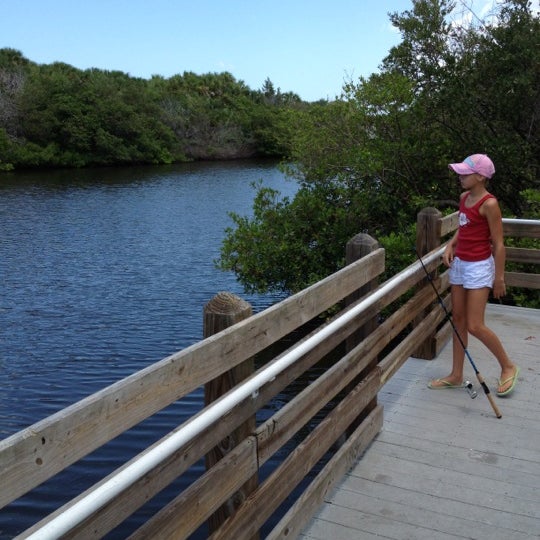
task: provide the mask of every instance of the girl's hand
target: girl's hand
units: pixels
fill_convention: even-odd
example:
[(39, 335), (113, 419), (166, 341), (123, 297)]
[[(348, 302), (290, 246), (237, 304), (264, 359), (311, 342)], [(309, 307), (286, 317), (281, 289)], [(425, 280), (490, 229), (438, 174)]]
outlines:
[(454, 258), (454, 247), (450, 244), (448, 244), (443, 254), (442, 259), (444, 264), (448, 267), (450, 267)]
[(498, 279), (494, 281), (493, 286), (493, 296), (495, 299), (499, 299), (505, 295), (506, 293), (506, 286), (504, 280), (505, 279)]

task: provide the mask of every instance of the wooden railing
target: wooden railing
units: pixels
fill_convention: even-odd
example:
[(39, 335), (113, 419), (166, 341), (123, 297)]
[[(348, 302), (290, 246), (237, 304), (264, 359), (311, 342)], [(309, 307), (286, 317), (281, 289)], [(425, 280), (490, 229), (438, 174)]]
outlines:
[[(262, 527), (316, 465), (321, 469), (278, 521), (266, 538), (295, 538), (329, 492), (366, 448), (383, 425), (382, 407), (376, 403), (377, 392), (411, 355), (432, 357), (449, 336), (443, 313), (418, 261), (384, 283), (377, 284), (384, 269), (384, 252), (372, 238), (360, 234), (347, 244), (348, 265), (336, 273), (254, 316), (241, 300), (225, 295), (216, 297), (231, 325), (221, 330), (211, 315), (209, 337), (108, 387), (0, 442), (0, 508), (10, 503), (122, 433), (205, 384), (210, 401), (200, 412), (77, 498), (21, 534), (21, 538), (101, 538), (206, 455), (208, 470), (133, 534), (132, 538), (186, 538), (209, 520), (211, 538), (258, 538)], [(441, 241), (456, 228), (456, 215), (442, 217), (435, 209), (427, 209), (419, 214), (417, 248), (441, 295), (448, 287), (447, 271), (436, 277), (440, 265)], [(300, 391), (257, 426), (254, 421), (256, 412), (320, 361), (330, 357), (327, 368)], [(308, 323), (312, 331), (253, 373), (245, 370), (255, 356)], [(505, 221), (505, 234), (540, 238), (540, 221)], [(257, 475), (262, 466), (292, 439), (299, 443), (262, 481)], [(540, 289), (539, 274), (508, 274), (508, 284)], [(539, 264), (540, 250), (508, 250), (509, 258)], [(225, 380), (224, 394), (214, 390)]]

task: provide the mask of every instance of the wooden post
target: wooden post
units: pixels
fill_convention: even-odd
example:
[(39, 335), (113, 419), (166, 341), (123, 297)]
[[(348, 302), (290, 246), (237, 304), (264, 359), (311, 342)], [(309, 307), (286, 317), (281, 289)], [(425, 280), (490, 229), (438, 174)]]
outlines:
[[(358, 260), (381, 247), (377, 241), (367, 234), (358, 234), (346, 243), (346, 264), (348, 265)], [(377, 327), (377, 319), (375, 318), (366, 323), (347, 339), (346, 347), (348, 352), (359, 343)], [(350, 295), (345, 300), (345, 305), (350, 305), (377, 287), (378, 283), (378, 278), (371, 281)]]
[[(252, 309), (250, 304), (232, 293), (220, 292), (205, 306), (204, 313), (203, 334), (205, 338), (209, 337), (251, 316)], [(210, 404), (254, 372), (254, 361), (252, 357), (205, 385), (205, 405)], [(256, 418), (254, 416), (237, 428), (218, 445), (205, 456), (206, 469), (209, 469), (243, 440), (248, 436), (253, 434), (256, 428)], [(258, 475), (254, 475), (224, 505), (209, 518), (209, 524), (210, 534), (218, 529), (223, 523), (258, 486)], [(258, 533), (253, 539), (259, 539)]]
[[(379, 243), (368, 234), (359, 233), (346, 243), (346, 265), (350, 264), (366, 256), (380, 247)], [(374, 317), (348, 337), (346, 341), (346, 351), (349, 352), (377, 328), (378, 322), (377, 317)], [(378, 284), (378, 277), (361, 287), (353, 293), (346, 297), (345, 302), (347, 307), (376, 288)], [(377, 406), (377, 396), (375, 396), (362, 412), (349, 427), (347, 431), (347, 437), (351, 435), (362, 422), (365, 417)], [(371, 371), (377, 366), (378, 360), (376, 357), (355, 379), (348, 387), (349, 392)]]
[[(416, 251), (421, 257), (441, 245), (440, 230), (440, 221), (442, 214), (437, 208), (427, 207), (420, 211), (417, 216), (416, 245)], [(436, 357), (437, 352), (436, 331), (434, 330), (418, 348), (413, 355), (415, 357), (430, 360)], [(437, 275), (437, 271), (430, 273), (431, 279), (435, 279)], [(423, 283), (427, 285), (427, 277)], [(424, 318), (420, 317), (418, 323)]]

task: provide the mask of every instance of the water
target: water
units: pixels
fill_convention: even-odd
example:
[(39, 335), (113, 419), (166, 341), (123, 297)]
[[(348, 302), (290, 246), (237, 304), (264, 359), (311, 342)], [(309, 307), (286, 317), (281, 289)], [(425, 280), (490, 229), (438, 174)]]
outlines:
[[(228, 212), (250, 215), (255, 191), (250, 184), (258, 180), (291, 196), (297, 188), (269, 161), (185, 164), (172, 166), (19, 173), (0, 175), (0, 393), (0, 440), (108, 385), (202, 339), (203, 306), (219, 291), (231, 291), (250, 302), (256, 313), (278, 300), (278, 296), (244, 294), (234, 275), (214, 268), (226, 227), (233, 225)], [(201, 395), (195, 391), (181, 407), (173, 406), (147, 421), (0, 512), (0, 538), (11, 538), (108, 473), (179, 423), (179, 416), (191, 416), (201, 404)], [(122, 538), (129, 529), (121, 528), (109, 537)], [(145, 520), (145, 513), (131, 521), (132, 526)], [(201, 474), (195, 466), (192, 475)]]

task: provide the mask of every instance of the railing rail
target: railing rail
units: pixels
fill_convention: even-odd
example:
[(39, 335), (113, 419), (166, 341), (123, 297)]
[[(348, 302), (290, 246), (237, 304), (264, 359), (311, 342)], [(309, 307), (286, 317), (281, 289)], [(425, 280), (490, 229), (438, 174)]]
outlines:
[[(384, 267), (384, 253), (382, 249), (367, 258), (343, 269), (339, 274), (339, 288), (335, 278), (328, 278), (237, 325), (168, 357), (108, 387), (0, 442), (2, 477), (12, 488), (0, 491), (0, 506), (3, 506), (128, 429), (209, 381), (256, 354), (334, 305), (341, 295), (348, 295), (380, 273)], [(35, 458), (21, 460), (22, 455)]]
[[(294, 537), (334, 482), (375, 436), (382, 423), (382, 408), (376, 405), (376, 393), (410, 356), (419, 354), (419, 343), (428, 343), (431, 350), (439, 348), (449, 335), (443, 312), (435, 303), (433, 290), (425, 285), (425, 275), (419, 260), (378, 287), (374, 283), (384, 270), (384, 250), (370, 242), (370, 253), (320, 282), (262, 312), (252, 316), (117, 383), (0, 442), (1, 508), (125, 431), (204, 384), (216, 379), (313, 319), (353, 297), (356, 290), (373, 286), (372, 290), (347, 307), (159, 441), (81, 495), (23, 533), (20, 538), (102, 537), (194, 464), (273, 397), (328, 354), (333, 353), (332, 365), (255, 430), (132, 536), (140, 539), (160, 533), (164, 537), (184, 538), (195, 531), (307, 423), (313, 424), (308, 435), (211, 536), (215, 538), (256, 538), (262, 525), (339, 439), (343, 444), (269, 534), (269, 538)], [(441, 241), (457, 227), (456, 215), (443, 217), (435, 209), (427, 209), (419, 224), (418, 246), (428, 271), (436, 273), (440, 265)], [(504, 220), (505, 236), (540, 238), (540, 220)], [(508, 248), (509, 260), (538, 264), (540, 249)], [(392, 312), (357, 342), (350, 342), (360, 328), (391, 306)], [(540, 289), (539, 274), (509, 274), (510, 281)], [(442, 295), (449, 285), (446, 271), (433, 281)], [(325, 410), (323, 420), (313, 420)], [(405, 302), (404, 295), (414, 295)]]

